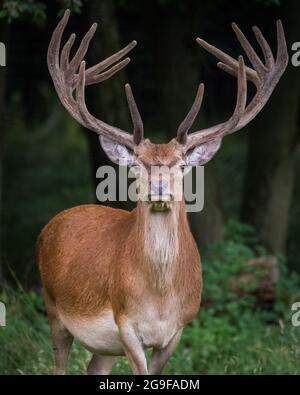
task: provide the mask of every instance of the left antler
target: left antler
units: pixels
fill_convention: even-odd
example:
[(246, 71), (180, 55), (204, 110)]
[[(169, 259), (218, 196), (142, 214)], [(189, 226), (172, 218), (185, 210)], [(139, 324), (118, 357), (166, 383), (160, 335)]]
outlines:
[[(240, 43), (251, 63), (253, 68), (245, 66), (241, 56), (237, 60), (199, 38), (197, 38), (196, 42), (219, 59), (218, 67), (238, 79), (238, 90), (235, 111), (229, 120), (225, 122), (193, 133), (188, 136), (188, 132), (200, 109), (202, 101), (204, 89), (203, 83), (199, 87), (198, 92), (192, 108), (185, 119), (179, 127), (177, 133), (177, 140), (185, 146), (185, 152), (208, 141), (221, 138), (228, 134), (238, 131), (246, 125), (257, 115), (267, 102), (271, 94), (286, 68), (288, 63), (288, 52), (284, 32), (281, 21), (277, 21), (277, 56), (275, 61), (271, 50), (267, 42), (259, 29), (255, 25), (253, 28), (254, 33), (264, 55), (264, 64), (260, 59), (247, 39), (235, 23), (232, 24), (233, 29)], [(255, 84), (257, 91), (250, 103), (246, 106), (247, 94), (247, 79)]]

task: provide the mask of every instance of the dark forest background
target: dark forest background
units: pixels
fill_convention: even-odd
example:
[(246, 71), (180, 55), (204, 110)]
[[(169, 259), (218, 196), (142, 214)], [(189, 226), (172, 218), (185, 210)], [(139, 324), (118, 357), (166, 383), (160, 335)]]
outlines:
[[(231, 21), (237, 22), (254, 44), (251, 25), (259, 25), (275, 51), (276, 37), (275, 21), (281, 17), (287, 36), (288, 48), (300, 38), (298, 17), (300, 10), (300, 3), (295, 0), (276, 1), (242, 0), (229, 2), (220, 0), (185, 1), (167, 0), (141, 1), (132, 0), (100, 1), (51, 1), (0, 1), (0, 38), (7, 46), (7, 67), (0, 68), (1, 151), (0, 155), (1, 175), (1, 276), (13, 270), (19, 278), (31, 282), (35, 281), (36, 270), (34, 261), (35, 241), (42, 226), (56, 213), (65, 208), (95, 200), (96, 168), (108, 161), (100, 146), (96, 135), (76, 125), (60, 104), (53, 87), (46, 65), (46, 51), (53, 30), (65, 8), (69, 7), (74, 10), (67, 30), (82, 36), (92, 22), (97, 21), (100, 26), (92, 43), (88, 55), (88, 63), (95, 63), (116, 51), (133, 39), (139, 42), (131, 55), (132, 61), (126, 69), (108, 81), (88, 89), (88, 102), (91, 112), (112, 124), (131, 130), (123, 85), (128, 80), (133, 88), (146, 125), (146, 135), (156, 142), (164, 142), (173, 137), (177, 127), (190, 107), (199, 81), (205, 82), (206, 92), (203, 107), (196, 126), (213, 124), (228, 117), (234, 105), (236, 82), (216, 67), (216, 60), (195, 43), (197, 35), (237, 57), (241, 50), (230, 26)], [(288, 265), (299, 271), (300, 245), (299, 195), (300, 191), (299, 176), (299, 105), (300, 71), (291, 64), (261, 114), (244, 130), (225, 139), (221, 150), (205, 170), (205, 207), (202, 212), (191, 216), (192, 227), (199, 246), (205, 246), (222, 239), (224, 223), (231, 219), (253, 226), (261, 243), (272, 253), (282, 252), (288, 255)]]
[[(52, 354), (50, 336), (40, 291), (40, 283), (35, 262), (35, 243), (40, 230), (59, 211), (80, 204), (95, 203), (96, 173), (98, 166), (109, 163), (99, 144), (97, 135), (83, 128), (74, 121), (59, 102), (47, 69), (46, 54), (52, 32), (66, 8), (73, 10), (66, 33), (77, 32), (77, 43), (94, 21), (100, 24), (87, 55), (88, 64), (95, 64), (135, 39), (139, 44), (130, 54), (131, 62), (123, 71), (109, 80), (87, 89), (87, 104), (92, 113), (105, 121), (128, 131), (132, 129), (124, 91), (125, 82), (130, 82), (144, 120), (146, 136), (156, 143), (165, 142), (174, 137), (177, 128), (192, 104), (199, 82), (204, 82), (206, 87), (203, 105), (194, 129), (226, 120), (232, 113), (236, 95), (236, 81), (216, 67), (217, 60), (201, 48), (194, 39), (199, 36), (235, 57), (242, 52), (230, 25), (233, 21), (237, 23), (260, 54), (251, 28), (254, 24), (260, 27), (275, 53), (276, 47), (276, 19), (282, 19), (290, 54), (293, 43), (300, 41), (300, 2), (295, 0), (156, 0), (148, 1), (126, 0), (62, 0), (52, 1), (30, 0), (0, 0), (0, 41), (6, 44), (6, 66), (0, 68), (0, 299), (7, 306), (7, 326), (0, 329), (0, 374), (52, 373)], [(203, 258), (204, 292), (200, 316), (186, 328), (178, 351), (167, 366), (167, 373), (246, 373), (300, 373), (300, 346), (299, 329), (291, 325), (292, 302), (300, 300), (300, 157), (299, 149), (300, 129), (300, 69), (290, 64), (263, 111), (244, 130), (225, 138), (219, 152), (205, 168), (205, 206), (202, 212), (189, 215), (192, 229)], [(77, 344), (71, 356), (70, 373), (84, 373), (89, 354)], [(128, 363), (121, 359), (114, 369), (114, 373), (128, 373)], [(114, 206), (131, 209), (133, 205), (122, 202)]]

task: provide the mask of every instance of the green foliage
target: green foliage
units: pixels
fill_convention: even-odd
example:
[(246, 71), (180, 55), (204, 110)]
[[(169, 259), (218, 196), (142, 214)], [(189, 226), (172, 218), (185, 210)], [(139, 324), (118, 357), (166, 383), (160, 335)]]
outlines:
[[(289, 272), (283, 260), (277, 298), (274, 308), (270, 310), (262, 310), (256, 306), (252, 288), (248, 290), (248, 294), (243, 299), (234, 294), (228, 285), (231, 277), (246, 268), (245, 261), (257, 255), (257, 248), (249, 246), (253, 241), (253, 231), (248, 227), (231, 221), (225, 229), (226, 240), (211, 248), (203, 259), (204, 287), (202, 307), (198, 318), (185, 328), (182, 339), (177, 350), (168, 363), (165, 372), (169, 374), (277, 374), (281, 373), (299, 374), (300, 339), (299, 330), (291, 325), (291, 305), (293, 301), (300, 300), (299, 285), (299, 277)], [(1, 352), (0, 367), (0, 374), (50, 374), (52, 370), (52, 355), (50, 334), (44, 311), (41, 297), (33, 292), (26, 292), (18, 285), (17, 290), (7, 287), (0, 298), (7, 305), (7, 327), (1, 328), (0, 345)], [(71, 352), (69, 374), (83, 374), (90, 355), (80, 344), (76, 343)], [(120, 357), (113, 370), (114, 374), (126, 374), (130, 372), (127, 360)]]
[[(38, 25), (43, 25), (47, 18), (47, 6), (46, 1), (30, 0), (4, 0), (3, 3), (2, 9), (0, 9), (0, 18), (7, 18), (8, 22), (12, 22), (14, 20), (22, 18), (27, 18), (31, 20)], [(62, 0), (60, 3), (61, 8), (58, 13), (61, 16), (65, 9), (69, 8), (72, 12), (80, 13), (83, 4), (83, 0)]]
[(81, 13), (81, 11), (83, 4), (83, 0), (63, 0), (63, 1), (62, 7), (58, 14), (61, 17), (65, 9), (69, 9), (73, 12), (77, 13)]
[(40, 1), (32, 0), (3, 0), (3, 7), (0, 11), (0, 17), (7, 18), (10, 23), (13, 19), (18, 19), (21, 17), (28, 17), (28, 16), (32, 19), (34, 23), (40, 23), (45, 21), (46, 17), (46, 4)]

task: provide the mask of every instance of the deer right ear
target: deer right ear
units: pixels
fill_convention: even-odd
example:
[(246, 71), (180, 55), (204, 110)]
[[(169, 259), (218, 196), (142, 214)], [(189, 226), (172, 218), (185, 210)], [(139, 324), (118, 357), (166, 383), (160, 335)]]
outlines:
[(99, 137), (100, 143), (103, 149), (110, 160), (115, 163), (119, 165), (130, 166), (134, 165), (136, 162), (136, 156), (133, 151), (129, 150), (126, 146), (106, 137), (100, 136)]

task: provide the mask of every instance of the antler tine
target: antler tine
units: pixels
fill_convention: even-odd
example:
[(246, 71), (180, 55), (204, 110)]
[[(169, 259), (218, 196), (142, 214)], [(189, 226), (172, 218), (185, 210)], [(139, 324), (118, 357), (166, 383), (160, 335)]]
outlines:
[(188, 133), (196, 118), (200, 110), (203, 99), (204, 91), (204, 85), (205, 84), (201, 83), (198, 88), (195, 100), (189, 112), (186, 117), (183, 121), (178, 128), (177, 133), (177, 141), (182, 144), (185, 144), (187, 139), (187, 133)]
[(48, 69), (55, 84), (59, 81), (58, 76), (56, 73), (59, 69), (59, 53), (61, 42), (62, 36), (69, 19), (70, 14), (70, 10), (66, 10), (63, 17), (56, 27), (54, 31), (48, 48), (47, 57)]
[(85, 102), (85, 68), (86, 64), (83, 60), (80, 65), (79, 73), (78, 78), (76, 89), (76, 96), (77, 102), (79, 106), (79, 111), (84, 114), (83, 115), (85, 119), (85, 110), (87, 110)]
[[(91, 74), (87, 75), (88, 68), (86, 71), (86, 82), (85, 84), (86, 86), (95, 84), (106, 80), (110, 78), (122, 69), (129, 63), (130, 63), (130, 58), (125, 58), (125, 59), (117, 63), (113, 66), (107, 70), (101, 73), (97, 74)], [(77, 79), (77, 74), (74, 78), (74, 84), (76, 83)]]
[(74, 43), (76, 38), (76, 34), (72, 33), (63, 48), (61, 54), (60, 61), (60, 65), (61, 69), (63, 72), (66, 71), (69, 66), (70, 63), (69, 62), (70, 52), (72, 47)]
[(235, 110), (234, 111), (234, 115), (236, 115), (239, 121), (245, 109), (247, 100), (247, 81), (245, 67), (243, 56), (239, 56), (239, 61), (238, 78), (237, 97)]
[(261, 31), (257, 26), (253, 26), (252, 28), (255, 35), (256, 39), (259, 44), (264, 55), (266, 69), (271, 69), (274, 65), (274, 58), (271, 49), (263, 35)]
[(97, 27), (97, 23), (93, 23), (92, 25), (86, 34), (83, 38), (78, 49), (77, 50), (69, 65), (69, 73), (72, 74), (77, 70), (80, 64), (87, 52), (90, 42), (94, 35), (96, 31)]
[(92, 74), (96, 74), (101, 72), (103, 71), (121, 59), (126, 55), (137, 45), (137, 41), (133, 40), (133, 41), (123, 48), (116, 53), (112, 55), (104, 60), (93, 66), (92, 66), (86, 70), (86, 77), (88, 77)]
[[(90, 42), (96, 31), (97, 25), (94, 23), (83, 38), (73, 58), (69, 61), (70, 52), (75, 40), (75, 34), (71, 35), (64, 46), (60, 55), (61, 40), (70, 15), (70, 11), (66, 10), (64, 15), (54, 31), (52, 38), (49, 45), (47, 58), (49, 70), (57, 92), (62, 103), (74, 118), (84, 126), (92, 130), (101, 135), (119, 142), (133, 149), (137, 135), (131, 135), (120, 129), (107, 124), (91, 115), (88, 110), (85, 103), (85, 86), (101, 82), (111, 77), (123, 68), (130, 62), (129, 58), (122, 59), (137, 43), (134, 41), (110, 57), (87, 69), (83, 59), (88, 49)], [(144, 138), (140, 128), (141, 120), (135, 119), (136, 124), (135, 128), (142, 138)], [(74, 88), (76, 91), (76, 101), (73, 95)], [(76, 73), (79, 67), (79, 74)]]
[(254, 68), (258, 74), (259, 76), (265, 72), (265, 67), (253, 48), (243, 33), (239, 28), (236, 23), (232, 23), (232, 27), (240, 43), (251, 63)]
[(125, 87), (126, 94), (128, 105), (130, 112), (132, 121), (134, 128), (133, 132), (134, 140), (135, 144), (138, 145), (143, 140), (144, 136), (144, 129), (142, 120), (132, 92), (131, 86), (128, 84), (126, 84)]
[(276, 63), (279, 63), (286, 67), (288, 63), (288, 52), (287, 47), (284, 30), (282, 24), (281, 20), (276, 21), (277, 35), (277, 50)]
[[(238, 131), (250, 122), (260, 111), (264, 107), (276, 85), (287, 67), (288, 61), (288, 52), (284, 32), (281, 21), (277, 21), (277, 55), (275, 63), (271, 49), (260, 31), (257, 27), (253, 27), (254, 34), (263, 52), (265, 60), (265, 64), (263, 64), (240, 29), (233, 23), (233, 28), (240, 42), (252, 64), (254, 69), (248, 67), (244, 65), (243, 58), (240, 56), (238, 61), (201, 39), (196, 39), (199, 44), (219, 59), (218, 67), (230, 74), (238, 77), (238, 96), (235, 110), (231, 118), (226, 122), (198, 131), (187, 136), (187, 140), (185, 146), (185, 152), (192, 148), (207, 141), (223, 137), (228, 134)], [(256, 85), (257, 92), (247, 106), (247, 98), (247, 80), (251, 81)]]

